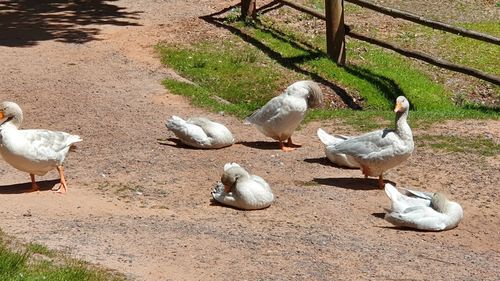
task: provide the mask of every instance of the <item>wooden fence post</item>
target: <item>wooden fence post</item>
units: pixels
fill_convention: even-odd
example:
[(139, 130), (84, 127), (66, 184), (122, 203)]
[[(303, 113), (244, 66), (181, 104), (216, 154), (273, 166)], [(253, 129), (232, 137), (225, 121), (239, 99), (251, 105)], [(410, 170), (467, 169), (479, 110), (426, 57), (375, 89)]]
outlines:
[(241, 14), (243, 19), (245, 19), (248, 17), (252, 17), (252, 19), (255, 15), (256, 7), (256, 0), (241, 0)]
[(345, 37), (344, 14), (344, 0), (325, 0), (326, 25), (327, 47), (327, 52), (330, 58), (335, 62), (340, 65), (344, 65), (346, 57), (345, 50)]

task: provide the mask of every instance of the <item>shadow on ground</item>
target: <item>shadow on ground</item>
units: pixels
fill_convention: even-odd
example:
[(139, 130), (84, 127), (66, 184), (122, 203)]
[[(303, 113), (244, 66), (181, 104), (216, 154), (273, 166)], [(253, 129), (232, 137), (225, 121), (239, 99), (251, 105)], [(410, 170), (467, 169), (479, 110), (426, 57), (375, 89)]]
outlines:
[(280, 147), (278, 142), (277, 141), (273, 142), (269, 141), (238, 141), (240, 142), (236, 142), (236, 144), (239, 144), (252, 148), (264, 150), (280, 150)]
[[(24, 183), (0, 186), (0, 194), (17, 194), (34, 192), (36, 192), (32, 190), (32, 186), (31, 182), (28, 182)], [(40, 187), (40, 191), (44, 191), (51, 190), (56, 184), (60, 183), (60, 179), (57, 179), (53, 180), (37, 181), (38, 186)]]
[(21, 47), (33, 46), (42, 41), (54, 40), (59, 42), (70, 43), (83, 43), (95, 40), (101, 30), (95, 25), (138, 26), (134, 21), (138, 19), (141, 12), (128, 12), (123, 8), (110, 4), (111, 1), (93, 1), (75, 0), (71, 1), (55, 0), (43, 1), (29, 0), (9, 1), (0, 1), (0, 46)]
[(318, 164), (325, 166), (329, 166), (341, 169), (352, 170), (359, 170), (359, 168), (354, 168), (341, 166), (334, 163), (329, 160), (328, 158), (324, 157), (320, 157), (318, 158), (307, 158), (303, 160), (304, 162)]
[[(378, 184), (378, 179), (353, 178), (314, 178), (313, 181), (319, 184), (324, 185), (337, 187), (346, 189), (359, 190), (374, 190), (379, 189)], [(396, 183), (387, 180), (384, 182), (394, 184)]]

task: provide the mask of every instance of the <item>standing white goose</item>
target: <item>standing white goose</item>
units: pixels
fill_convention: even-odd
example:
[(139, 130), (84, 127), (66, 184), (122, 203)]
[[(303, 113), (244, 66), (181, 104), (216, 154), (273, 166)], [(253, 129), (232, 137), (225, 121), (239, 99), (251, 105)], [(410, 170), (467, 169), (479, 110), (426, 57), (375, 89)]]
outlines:
[(61, 185), (58, 192), (63, 193), (67, 191), (67, 185), (64, 176), (63, 162), (73, 144), (82, 140), (79, 136), (66, 133), (46, 130), (42, 129), (18, 130), (23, 120), (23, 116), (21, 108), (15, 103), (6, 101), (0, 104), (0, 153), (5, 161), (17, 169), (26, 172), (30, 174), (33, 191), (40, 190), (35, 180), (35, 175), (41, 176), (53, 169), (57, 169), (59, 173)]
[(213, 198), (219, 203), (246, 210), (262, 209), (270, 206), (274, 200), (274, 196), (268, 183), (260, 177), (256, 175), (251, 175), (239, 165), (235, 163), (227, 163), (224, 167), (224, 172), (221, 178), (222, 184), (218, 184), (212, 191)]
[(457, 226), (463, 217), (463, 209), (459, 204), (448, 200), (444, 194), (440, 193), (418, 192), (417, 191), (405, 190), (405, 194), (400, 193), (395, 187), (390, 184), (385, 184), (385, 191), (391, 202), (391, 211), (385, 215), (385, 219), (392, 224), (397, 226), (414, 228), (422, 230), (435, 231), (439, 231), (451, 229)]
[(384, 189), (383, 173), (388, 170), (400, 164), (409, 158), (414, 149), (413, 135), (410, 127), (407, 122), (408, 113), (410, 105), (407, 99), (400, 95), (396, 100), (396, 105), (394, 111), (396, 114), (396, 129), (388, 129), (378, 130), (358, 136), (352, 137), (345, 137), (345, 140), (337, 139), (336, 143), (330, 143), (327, 149), (330, 154), (337, 155), (345, 155), (345, 158), (358, 164), (365, 176), (379, 177), (379, 187)]
[[(293, 143), (291, 137), (293, 133), (303, 119), (308, 108), (314, 108), (321, 104), (323, 95), (321, 90), (317, 83), (310, 81), (298, 81), (289, 86), (281, 95), (273, 98), (261, 108), (256, 111), (245, 119), (246, 123), (253, 124), (265, 135), (278, 141), (281, 149), (284, 151), (292, 151), (296, 147), (300, 147), (301, 145)], [(287, 140), (287, 145), (283, 144)]]
[(191, 118), (186, 120), (174, 115), (166, 123), (166, 127), (174, 133), (179, 138), (181, 142), (187, 145), (198, 148), (210, 148), (215, 149), (230, 146), (234, 143), (234, 139), (230, 131), (225, 126), (221, 124), (202, 117)]

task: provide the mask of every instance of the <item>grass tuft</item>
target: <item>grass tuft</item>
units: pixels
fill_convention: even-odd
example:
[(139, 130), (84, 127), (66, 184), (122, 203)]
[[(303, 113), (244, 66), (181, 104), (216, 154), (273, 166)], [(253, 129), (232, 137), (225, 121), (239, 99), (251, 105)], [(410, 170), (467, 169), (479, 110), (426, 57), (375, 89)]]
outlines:
[(482, 136), (476, 136), (468, 138), (464, 138), (452, 135), (443, 135), (439, 136), (431, 135), (424, 135), (416, 137), (417, 141), (424, 145), (429, 146), (436, 149), (441, 150), (457, 153), (466, 153), (479, 155), (486, 156), (494, 156), (500, 154), (500, 144), (495, 143), (493, 140)]
[[(45, 246), (39, 244), (31, 243), (23, 247), (18, 245), (13, 246), (12, 243), (6, 244), (5, 234), (0, 231), (0, 280), (5, 281), (18, 281), (22, 280), (31, 281), (39, 280), (56, 281), (116, 281), (125, 280), (124, 277), (94, 267), (86, 263), (70, 259), (50, 250)], [(35, 258), (32, 254), (36, 254), (53, 258), (57, 258), (59, 264), (55, 264), (49, 259), (45, 259)]]

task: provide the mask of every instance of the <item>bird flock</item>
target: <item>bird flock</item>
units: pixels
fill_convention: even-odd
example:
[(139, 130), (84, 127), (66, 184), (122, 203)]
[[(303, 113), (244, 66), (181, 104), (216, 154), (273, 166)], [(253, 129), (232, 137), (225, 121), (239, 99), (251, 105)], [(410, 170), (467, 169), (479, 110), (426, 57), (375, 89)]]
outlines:
[[(383, 173), (407, 160), (414, 150), (413, 133), (407, 122), (410, 105), (408, 100), (403, 96), (398, 96), (394, 110), (396, 117), (394, 128), (377, 130), (357, 136), (346, 136), (338, 134), (329, 134), (321, 128), (317, 129), (317, 134), (324, 147), (326, 157), (338, 167), (359, 168), (365, 177), (378, 177), (378, 186), (385, 191), (391, 202), (391, 207), (387, 209), (385, 219), (395, 226), (430, 231), (440, 231), (456, 227), (463, 217), (463, 209), (458, 203), (449, 201), (443, 193), (422, 192), (406, 189), (398, 189), (392, 185), (384, 182)], [(66, 133), (41, 129), (22, 130), (23, 113), (18, 104), (6, 101), (0, 104), (0, 153), (4, 160), (18, 170), (29, 173), (33, 191), (40, 191), (34, 175), (41, 176), (56, 168), (60, 176), (60, 186), (53, 191), (65, 193), (68, 189), (64, 176), (63, 163), (68, 153), (74, 145), (82, 140), (79, 136)], [(292, 142), (292, 135), (303, 120), (307, 110), (321, 105), (323, 96), (321, 89), (315, 81), (297, 81), (286, 88), (283, 93), (273, 98), (245, 119), (245, 124), (252, 124), (264, 135), (277, 141), (281, 150), (289, 153), (302, 145)], [(266, 208), (272, 205), (275, 197), (270, 186), (263, 178), (251, 174), (237, 163), (226, 163), (223, 168), (223, 175), (211, 192), (213, 200), (221, 204), (244, 210), (254, 210)], [(177, 116), (170, 116), (165, 125), (185, 145), (202, 149), (219, 149), (233, 145), (235, 140), (231, 132), (226, 126), (203, 117), (192, 117), (185, 120)]]

